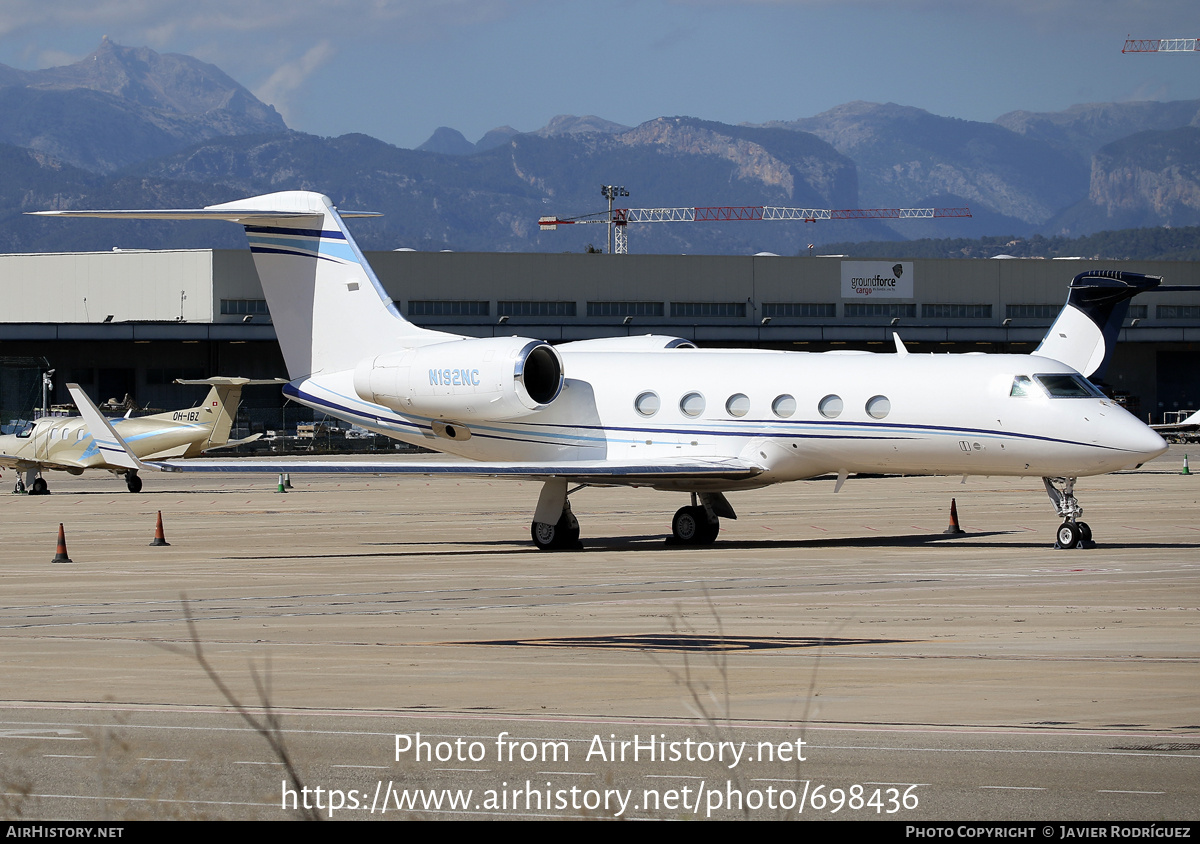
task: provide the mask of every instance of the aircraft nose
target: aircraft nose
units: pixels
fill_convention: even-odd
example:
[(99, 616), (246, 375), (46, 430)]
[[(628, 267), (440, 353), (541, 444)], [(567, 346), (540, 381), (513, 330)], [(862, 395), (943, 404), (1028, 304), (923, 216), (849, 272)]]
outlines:
[(1129, 453), (1137, 458), (1133, 463), (1140, 464), (1158, 457), (1167, 450), (1168, 444), (1161, 436), (1140, 421), (1133, 417), (1128, 417), (1127, 424), (1123, 426), (1114, 444), (1118, 448)]

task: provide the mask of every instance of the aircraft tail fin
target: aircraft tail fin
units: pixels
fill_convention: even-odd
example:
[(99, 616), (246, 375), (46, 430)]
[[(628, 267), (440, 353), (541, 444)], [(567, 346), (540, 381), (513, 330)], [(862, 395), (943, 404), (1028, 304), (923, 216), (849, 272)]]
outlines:
[[(214, 377), (205, 379), (176, 379), (176, 383), (187, 385), (208, 385), (212, 388), (197, 409), (201, 416), (198, 422), (211, 426), (207, 440), (192, 445), (184, 456), (195, 457), (205, 451), (231, 445), (229, 438), (241, 400), (242, 388), (248, 385), (281, 385), (287, 382), (283, 379), (252, 379), (236, 377)], [(173, 418), (178, 413), (166, 413), (165, 418)]]
[(318, 373), (353, 369), (366, 356), (379, 354), (379, 350), (421, 346), (457, 337), (414, 326), (403, 317), (375, 275), (344, 224), (343, 217), (377, 216), (368, 212), (339, 214), (329, 197), (310, 191), (287, 191), (191, 210), (63, 211), (36, 212), (41, 215), (125, 219), (192, 220), (223, 220), (243, 224), (291, 380), (297, 380)]
[(1033, 354), (1062, 362), (1096, 381), (1102, 378), (1110, 361), (1130, 300), (1139, 293), (1158, 287), (1163, 279), (1159, 277), (1124, 271), (1094, 270), (1075, 275), (1070, 285), (1067, 303)]

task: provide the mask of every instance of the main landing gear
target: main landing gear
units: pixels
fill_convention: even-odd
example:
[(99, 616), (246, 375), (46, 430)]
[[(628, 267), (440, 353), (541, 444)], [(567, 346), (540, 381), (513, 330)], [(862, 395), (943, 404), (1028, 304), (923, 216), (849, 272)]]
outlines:
[[(545, 482), (531, 528), (531, 539), (539, 550), (565, 550), (581, 548), (579, 523), (571, 510), (565, 480), (552, 479)], [(718, 535), (721, 517), (736, 519), (736, 514), (724, 495), (718, 492), (692, 493), (692, 504), (678, 510), (672, 520), (672, 535), (667, 539), (667, 543), (697, 545), (713, 543)], [(560, 514), (555, 522), (548, 521), (556, 513)]]
[(14, 494), (44, 495), (49, 494), (48, 485), (44, 478), (37, 475), (37, 470), (33, 470), (25, 473), (23, 478), (19, 475), (14, 488)]
[(142, 489), (143, 483), (136, 470), (132, 470), (125, 473), (125, 479), (128, 491), (132, 493), (140, 493)]
[(1078, 478), (1052, 478), (1044, 477), (1043, 481), (1047, 493), (1055, 507), (1057, 514), (1065, 519), (1056, 532), (1055, 549), (1095, 548), (1090, 527), (1086, 522), (1079, 521), (1079, 517), (1083, 515), (1083, 510), (1074, 495), (1074, 484)]
[(538, 550), (564, 550), (582, 548), (579, 540), (580, 528), (577, 520), (571, 511), (569, 501), (564, 501), (563, 509), (560, 517), (557, 522), (553, 524), (535, 521), (531, 525), (531, 537)]

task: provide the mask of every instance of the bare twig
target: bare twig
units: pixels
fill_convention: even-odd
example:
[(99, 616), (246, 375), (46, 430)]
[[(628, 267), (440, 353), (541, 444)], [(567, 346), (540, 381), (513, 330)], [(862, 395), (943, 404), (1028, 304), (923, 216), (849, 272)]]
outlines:
[[(271, 705), (270, 698), (269, 679), (266, 683), (251, 665), (251, 675), (259, 698), (262, 716), (257, 716), (246, 707), (226, 684), (204, 655), (197, 629), (185, 595), (180, 597), (192, 648), (190, 651), (170, 645), (161, 645), (168, 650), (193, 658), (228, 703), (242, 718), (246, 723), (266, 741), (273, 755), (284, 767), (288, 779), (297, 796), (306, 793), (299, 774), (287, 749), (283, 734), (281, 718)], [(309, 807), (305, 801), (298, 801), (298, 809), (306, 820), (322, 820), (315, 806)]]

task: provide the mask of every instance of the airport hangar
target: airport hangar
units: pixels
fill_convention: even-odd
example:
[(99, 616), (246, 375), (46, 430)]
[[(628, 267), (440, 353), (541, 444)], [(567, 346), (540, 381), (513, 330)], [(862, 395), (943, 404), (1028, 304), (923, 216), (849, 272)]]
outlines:
[[(873, 260), (825, 257), (394, 252), (367, 252), (367, 258), (402, 312), (416, 324), (471, 336), (522, 335), (559, 342), (615, 335), (654, 333), (688, 338), (701, 346), (751, 347), (820, 352), (853, 349), (890, 353), (895, 331), (913, 353), (1026, 352), (1034, 350), (1066, 299), (1068, 281), (1081, 270), (1125, 270), (1162, 276), (1165, 284), (1200, 284), (1200, 263), (1096, 260), (962, 259)], [(249, 250), (115, 250), (107, 253), (0, 254), (0, 361), (43, 357), (56, 372), (51, 403), (70, 401), (64, 384), (77, 381), (98, 401), (130, 395), (143, 407), (166, 409), (190, 405), (201, 397), (201, 388), (176, 386), (173, 379), (222, 375), (267, 378), (287, 375)], [(1200, 406), (1200, 291), (1142, 295), (1132, 303), (1106, 383), (1141, 418)], [(284, 405), (277, 387), (247, 387), (242, 418), (248, 430), (285, 429), (313, 418), (310, 409)], [(898, 284), (863, 295), (854, 279), (891, 276), (899, 270)], [(4, 407), (5, 418), (28, 414), (28, 409)]]

